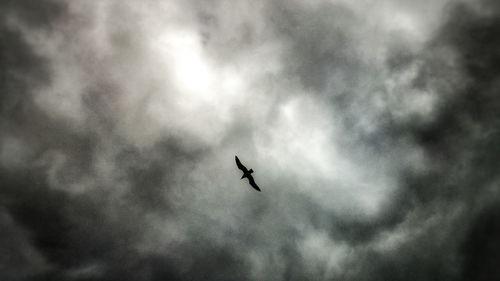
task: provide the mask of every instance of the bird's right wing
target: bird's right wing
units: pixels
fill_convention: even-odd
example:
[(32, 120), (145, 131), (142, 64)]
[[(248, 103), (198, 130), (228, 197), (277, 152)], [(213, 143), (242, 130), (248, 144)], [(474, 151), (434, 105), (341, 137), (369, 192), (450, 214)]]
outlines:
[(238, 168), (244, 172), (245, 174), (248, 171), (246, 167), (241, 163), (237, 156), (235, 156), (235, 160)]
[(256, 184), (254, 179), (253, 176), (249, 175), (251, 176), (248, 176), (248, 179), (251, 186), (255, 189), (260, 192), (261, 191), (257, 184)]

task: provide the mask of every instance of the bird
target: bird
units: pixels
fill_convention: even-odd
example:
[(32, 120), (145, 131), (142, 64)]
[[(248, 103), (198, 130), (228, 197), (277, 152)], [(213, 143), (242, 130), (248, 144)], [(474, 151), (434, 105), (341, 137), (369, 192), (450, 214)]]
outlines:
[(255, 189), (260, 192), (261, 191), (257, 184), (256, 184), (254, 179), (252, 175), (250, 175), (254, 172), (253, 169), (248, 170), (240, 161), (236, 155), (235, 157), (236, 165), (243, 173), (242, 177), (240, 179), (246, 178), (249, 180), (249, 184)]

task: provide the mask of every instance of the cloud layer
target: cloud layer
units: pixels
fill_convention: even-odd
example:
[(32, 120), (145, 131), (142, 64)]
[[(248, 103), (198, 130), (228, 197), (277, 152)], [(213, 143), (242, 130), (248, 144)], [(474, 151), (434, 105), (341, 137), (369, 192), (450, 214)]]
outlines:
[[(500, 5), (493, 1), (335, 1), (84, 1), (3, 1), (0, 5), (1, 24), (0, 171), (0, 280), (477, 280), (493, 280), (498, 274), (499, 241), (499, 117), (500, 101), (498, 97)], [(233, 160), (235, 154), (253, 170), (263, 193), (255, 192), (241, 180)]]

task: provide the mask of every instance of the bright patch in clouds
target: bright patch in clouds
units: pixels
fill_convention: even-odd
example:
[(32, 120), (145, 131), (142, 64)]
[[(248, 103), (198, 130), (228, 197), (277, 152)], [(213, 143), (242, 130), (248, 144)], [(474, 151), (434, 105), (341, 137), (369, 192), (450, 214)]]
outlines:
[(277, 118), (264, 134), (257, 139), (257, 148), (263, 158), (272, 157), (282, 174), (293, 178), (299, 191), (311, 197), (317, 202), (327, 209), (354, 214), (362, 218), (377, 216), (382, 207), (387, 203), (387, 197), (396, 187), (391, 174), (390, 167), (383, 167), (376, 161), (388, 161), (383, 159), (375, 160), (369, 155), (364, 156), (365, 161), (359, 161), (353, 158), (349, 150), (340, 144), (339, 139), (344, 134), (334, 112), (328, 110), (326, 106), (316, 100), (306, 96), (298, 96), (287, 101), (281, 107)]

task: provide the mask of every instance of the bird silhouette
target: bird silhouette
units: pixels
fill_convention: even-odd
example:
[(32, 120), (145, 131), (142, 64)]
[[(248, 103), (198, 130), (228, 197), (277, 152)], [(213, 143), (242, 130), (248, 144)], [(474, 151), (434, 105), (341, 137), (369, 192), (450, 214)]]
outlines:
[(261, 191), (257, 184), (256, 184), (254, 179), (252, 175), (250, 174), (254, 172), (253, 169), (248, 170), (240, 161), (236, 155), (235, 157), (236, 165), (243, 173), (242, 177), (239, 179), (248, 178), (249, 182), (250, 185), (255, 189), (260, 192)]

